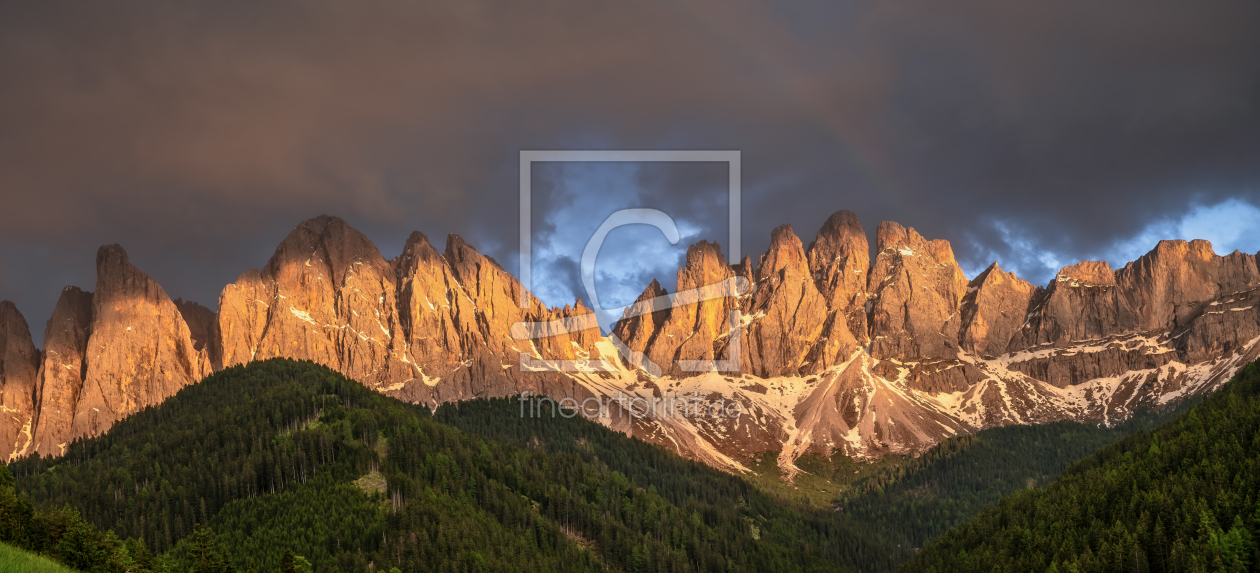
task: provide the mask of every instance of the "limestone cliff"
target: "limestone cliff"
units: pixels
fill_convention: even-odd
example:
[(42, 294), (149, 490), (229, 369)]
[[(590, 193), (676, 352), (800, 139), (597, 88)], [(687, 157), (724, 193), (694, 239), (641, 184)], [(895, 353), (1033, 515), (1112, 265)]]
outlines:
[(554, 309), (543, 304), (497, 263), (454, 234), (439, 251), (423, 233), (412, 233), (399, 256), (386, 261), (367, 237), (333, 216), (302, 221), (260, 270), (250, 270), (222, 290), (217, 312), (191, 302), (172, 300), (116, 246), (101, 247), (95, 293), (65, 288), (45, 332), (42, 354), (34, 348), (26, 322), (11, 304), (0, 303), (0, 456), (57, 455), (74, 438), (97, 434), (133, 411), (160, 401), (217, 369), (276, 356), (318, 361), (392, 397), (427, 404), (528, 392), (559, 398), (637, 398), (649, 403), (683, 399), (700, 408), (737, 403), (743, 412), (732, 418), (657, 416), (633, 419), (616, 405), (599, 422), (720, 467), (743, 468), (748, 461), (772, 450), (790, 474), (799, 455), (840, 451), (859, 458), (922, 450), (951, 435), (999, 425), (1071, 419), (1111, 424), (1142, 408), (1156, 408), (1215, 389), (1242, 365), (1260, 355), (1260, 276), (1255, 255), (1237, 252), (1219, 257), (1205, 241), (1167, 241), (1116, 272), (1103, 261), (1064, 266), (1048, 286), (1035, 286), (994, 264), (968, 282), (947, 241), (926, 239), (914, 230), (889, 221), (878, 225), (873, 259), (857, 215), (843, 210), (830, 216), (807, 247), (787, 224), (774, 230), (766, 253), (729, 265), (717, 243), (691, 245), (672, 295), (653, 280), (605, 339), (581, 302)]

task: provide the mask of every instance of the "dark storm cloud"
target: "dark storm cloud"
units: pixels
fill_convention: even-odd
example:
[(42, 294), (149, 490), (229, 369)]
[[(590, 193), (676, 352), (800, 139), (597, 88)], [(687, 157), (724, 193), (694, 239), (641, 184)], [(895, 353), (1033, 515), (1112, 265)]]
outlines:
[[(1052, 264), (1114, 255), (1153, 229), (1194, 229), (1179, 218), (1222, 204), (1260, 204), (1260, 9), (1255, 2), (968, 2), (828, 3), (383, 2), (0, 3), (0, 298), (15, 299), (38, 333), (64, 283), (92, 287), (95, 246), (118, 241), (173, 294), (214, 305), (219, 288), (247, 268), (261, 266), (280, 239), (300, 220), (324, 212), (340, 215), (374, 239), (388, 257), (398, 252), (411, 229), (423, 230), (437, 242), (454, 231), (515, 269), (518, 151), (522, 149), (740, 149), (743, 153), (743, 250), (757, 258), (777, 224), (791, 223), (806, 244), (832, 210), (856, 210), (870, 233), (883, 218), (916, 227), (928, 238), (948, 238), (970, 271), (997, 258), (1040, 283), (1049, 278)], [(705, 172), (644, 168), (635, 182), (644, 204), (663, 205), (709, 238), (725, 240), (724, 218), (684, 214), (721, 207), (720, 182)], [(673, 278), (656, 272), (677, 261), (683, 245), (669, 258), (657, 251), (654, 268), (627, 268), (622, 276)]]

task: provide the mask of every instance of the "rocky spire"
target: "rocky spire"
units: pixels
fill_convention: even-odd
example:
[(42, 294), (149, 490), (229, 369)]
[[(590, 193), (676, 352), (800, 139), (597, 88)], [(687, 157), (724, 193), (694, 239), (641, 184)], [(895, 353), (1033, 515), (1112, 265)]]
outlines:
[[(626, 311), (626, 317), (616, 323), (612, 333), (615, 337), (630, 348), (640, 351), (650, 346), (654, 338), (661, 330), (668, 321), (671, 310), (667, 304), (660, 305), (660, 309), (653, 312), (646, 312), (656, 307), (652, 306), (654, 302), (667, 295), (667, 291), (654, 278), (651, 282)], [(629, 316), (633, 312), (635, 316)]]
[[(676, 363), (677, 360), (715, 360), (717, 347), (725, 343), (718, 338), (729, 334), (729, 313), (738, 307), (738, 301), (731, 296), (675, 306), (670, 309), (647, 314), (619, 322), (613, 330), (633, 350), (642, 352), (666, 374), (680, 376), (685, 374)], [(685, 265), (678, 272), (678, 292), (688, 297), (687, 291), (709, 287), (718, 288), (728, 279), (735, 277), (735, 272), (726, 261), (718, 244), (702, 241), (688, 247)], [(653, 284), (639, 297), (638, 303), (665, 294), (658, 284)]]
[(52, 316), (46, 326), (43, 345), (44, 351), (38, 376), (36, 423), (34, 427), (34, 443), (32, 452), (41, 455), (58, 455), (73, 438), (72, 431), (73, 418), (87, 369), (87, 351), (93, 316), (93, 294), (68, 285), (62, 292)]
[(756, 285), (744, 311), (751, 321), (740, 353), (747, 373), (767, 377), (797, 375), (805, 364), (806, 355), (818, 340), (828, 316), (826, 299), (818, 292), (803, 245), (789, 225), (782, 225), (772, 232), (770, 246), (758, 264)]
[(1042, 289), (1031, 284), (1004, 270), (995, 262), (969, 283), (961, 307), (962, 322), (959, 342), (962, 350), (982, 356), (996, 356), (1004, 353), (1010, 341), (1022, 326), (1033, 300), (1040, 296)]
[[(656, 305), (615, 325), (616, 337), (663, 368), (664, 380), (615, 358), (581, 302), (548, 309), (495, 261), (454, 235), (439, 252), (421, 232), (412, 234), (399, 257), (387, 262), (366, 237), (333, 216), (301, 222), (261, 271), (249, 271), (223, 290), (217, 314), (194, 303), (171, 299), (115, 245), (100, 249), (96, 294), (66, 288), (45, 333), (43, 356), (34, 351), (17, 310), (0, 303), (0, 404), (1, 448), (57, 455), (72, 438), (96, 434), (132, 411), (160, 400), (217, 368), (277, 356), (318, 361), (388, 395), (425, 404), (530, 391), (553, 396), (612, 396), (621, 391), (657, 398), (673, 393), (721, 394), (746, 406), (748, 414), (716, 425), (613, 419), (610, 426), (709, 462), (738, 468), (740, 458), (782, 447), (781, 467), (806, 452), (864, 455), (920, 450), (954, 433), (998, 425), (1069, 419), (1096, 421), (1121, 419), (1137, 407), (1209, 392), (1260, 352), (1260, 279), (1255, 256), (1238, 252), (1218, 258), (1206, 242), (1168, 241), (1116, 273), (1099, 261), (1065, 267), (1047, 289), (1036, 288), (994, 264), (968, 284), (947, 241), (930, 241), (894, 222), (879, 225), (874, 262), (857, 216), (841, 210), (830, 217), (806, 249), (788, 225), (774, 230), (766, 254), (730, 267), (715, 243), (692, 244), (677, 279), (680, 292), (720, 285), (737, 276), (750, 283), (751, 291), (702, 301), (679, 299), (680, 306)], [(741, 372), (692, 376), (677, 361), (726, 359), (736, 335), (741, 341)], [(580, 372), (527, 371), (535, 361), (574, 360)], [(637, 300), (639, 306), (670, 299), (654, 280)], [(30, 443), (25, 442), (24, 415), (32, 422)], [(733, 329), (728, 317), (737, 308), (743, 316)], [(23, 396), (31, 396), (30, 414), (23, 414)]]
[(29, 453), (33, 440), (33, 428), (35, 413), (35, 393), (40, 357), (39, 351), (35, 348), (27, 322), (11, 301), (0, 301), (0, 421), (0, 460), (7, 460)]
[(807, 358), (811, 371), (817, 372), (843, 362), (858, 348), (869, 343), (867, 276), (870, 270), (870, 255), (866, 234), (854, 212), (842, 210), (834, 213), (828, 218), (808, 248), (809, 266), (819, 292), (825, 301), (828, 313), (819, 339)]
[[(828, 308), (846, 313), (865, 305), (867, 287), (867, 273), (870, 269), (870, 255), (866, 234), (854, 212), (842, 210), (831, 215), (819, 231), (808, 249), (809, 267), (818, 283), (818, 289), (827, 301)], [(862, 325), (852, 330), (865, 337), (865, 313), (860, 313)]]
[(909, 360), (924, 358), (953, 358), (957, 353), (958, 334), (962, 321), (958, 309), (967, 287), (965, 276), (955, 260), (948, 242), (943, 240), (927, 241), (911, 228), (906, 228), (894, 222), (881, 222), (877, 231), (877, 255), (868, 280), (868, 290), (874, 300), (871, 312), (872, 355), (879, 359), (890, 358)]
[[(159, 403), (186, 385), (193, 383), (212, 372), (207, 351), (194, 349), (189, 329), (178, 309), (157, 282), (130, 263), (126, 252), (118, 244), (100, 247), (97, 256), (97, 287), (92, 299), (92, 324), (86, 352), (87, 368), (82, 390), (75, 405), (71, 436), (91, 436), (103, 432), (119, 419), (144, 407)], [(44, 371), (63, 366), (45, 361)]]

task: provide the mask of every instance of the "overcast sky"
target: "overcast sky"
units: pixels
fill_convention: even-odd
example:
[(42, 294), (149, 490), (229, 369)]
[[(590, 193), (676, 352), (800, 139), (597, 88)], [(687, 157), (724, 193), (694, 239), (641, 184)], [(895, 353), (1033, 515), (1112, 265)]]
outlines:
[[(520, 149), (732, 149), (742, 151), (742, 253), (761, 254), (774, 227), (790, 222), (807, 245), (830, 212), (853, 209), (872, 235), (880, 220), (894, 220), (951, 243), (969, 277), (993, 262), (1044, 285), (1060, 266), (1100, 258), (1118, 266), (1148, 251), (1160, 238), (1209, 238), (1219, 253), (1260, 248), (1260, 2), (1158, 2), (810, 2), (804, 3), (539, 1), (216, 2), (0, 2), (0, 299), (14, 300), (30, 322), (38, 345), (59, 291), (67, 283), (94, 289), (94, 255), (98, 245), (117, 242), (171, 294), (215, 307), (220, 289), (248, 268), (261, 268), (282, 238), (302, 220), (323, 213), (341, 216), (374, 240), (386, 257), (396, 256), (411, 230), (425, 231), (440, 248), (453, 232), (516, 271)], [(726, 169), (721, 165), (543, 165), (534, 173), (535, 289), (549, 304), (565, 305), (581, 294), (576, 263), (592, 231), (616, 208), (664, 209), (680, 227), (678, 245), (646, 227), (614, 230), (600, 257), (598, 286), (608, 303), (627, 303), (655, 276), (670, 290), (686, 245), (704, 238), (727, 244)]]

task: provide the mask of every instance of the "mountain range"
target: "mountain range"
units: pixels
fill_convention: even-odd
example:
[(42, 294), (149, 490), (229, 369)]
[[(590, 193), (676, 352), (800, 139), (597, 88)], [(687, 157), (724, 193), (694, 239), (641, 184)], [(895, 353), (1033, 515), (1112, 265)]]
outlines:
[[(551, 309), (528, 293), (502, 266), (452, 234), (441, 252), (421, 233), (412, 233), (399, 257), (387, 261), (365, 236), (334, 216), (305, 220), (283, 241), (262, 270), (249, 270), (222, 290), (216, 311), (171, 297), (115, 244), (98, 250), (96, 290), (65, 287), (37, 349), (25, 319), (11, 302), (0, 303), (0, 456), (59, 455), (76, 438), (99, 435), (122, 419), (225, 367), (276, 357), (313, 360), (386, 395), (431, 406), (473, 398), (533, 393), (558, 398), (696, 396), (701, 403), (739, 402), (742, 414), (733, 418), (632, 417), (613, 409), (598, 422), (720, 468), (739, 470), (768, 451), (776, 453), (780, 467), (791, 476), (800, 455), (842, 453), (860, 459), (922, 451), (951, 436), (997, 426), (1067, 420), (1114, 424), (1145, 408), (1160, 408), (1216, 389), (1260, 353), (1260, 279), (1256, 255), (1237, 252), (1218, 257), (1206, 241), (1161, 241), (1151, 252), (1117, 270), (1094, 260), (1065, 267), (1043, 288), (993, 265), (968, 281), (946, 240), (930, 241), (894, 222), (879, 223), (873, 257), (865, 232), (853, 212), (834, 213), (807, 246), (787, 225), (774, 229), (769, 249), (757, 260), (728, 265), (718, 245), (704, 241), (690, 247), (676, 284), (680, 292), (742, 278), (751, 286), (746, 293), (663, 309), (655, 302), (668, 295), (655, 280), (606, 337), (581, 304)], [(740, 371), (688, 373), (678, 361), (725, 359), (738, 339)], [(525, 340), (512, 337), (516, 323), (582, 324), (586, 329)], [(577, 372), (522, 371), (523, 363), (575, 360)], [(660, 366), (656, 372), (621, 356), (619, 346)]]

